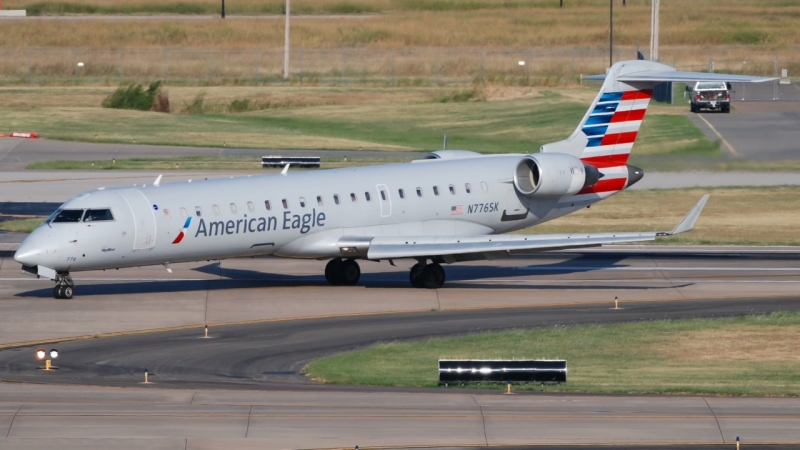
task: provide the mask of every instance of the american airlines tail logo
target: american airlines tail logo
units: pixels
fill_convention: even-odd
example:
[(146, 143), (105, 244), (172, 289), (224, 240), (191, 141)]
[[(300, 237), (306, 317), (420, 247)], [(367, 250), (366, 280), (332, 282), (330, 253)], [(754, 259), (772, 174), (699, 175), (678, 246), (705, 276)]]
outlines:
[(178, 235), (175, 239), (172, 244), (177, 244), (181, 242), (185, 235), (185, 234), (190, 226), (192, 218), (193, 217), (188, 217), (185, 222), (182, 229)]

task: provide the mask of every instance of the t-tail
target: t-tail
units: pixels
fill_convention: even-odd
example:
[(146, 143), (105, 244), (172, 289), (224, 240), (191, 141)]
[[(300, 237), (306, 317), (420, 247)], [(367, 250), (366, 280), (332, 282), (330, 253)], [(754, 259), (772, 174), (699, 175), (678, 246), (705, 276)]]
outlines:
[(603, 84), (596, 98), (576, 129), (567, 139), (542, 146), (541, 153), (565, 153), (580, 158), (584, 164), (598, 168), (601, 178), (593, 185), (584, 187), (577, 195), (591, 194), (605, 197), (620, 191), (639, 181), (645, 173), (642, 169), (629, 165), (628, 161), (656, 85), (665, 82), (681, 82), (690, 83), (706, 80), (733, 82), (762, 82), (774, 79), (769, 78), (710, 73), (680, 72), (669, 66), (652, 61), (633, 60), (618, 62), (611, 67), (607, 75), (587, 76), (583, 80), (602, 80)]

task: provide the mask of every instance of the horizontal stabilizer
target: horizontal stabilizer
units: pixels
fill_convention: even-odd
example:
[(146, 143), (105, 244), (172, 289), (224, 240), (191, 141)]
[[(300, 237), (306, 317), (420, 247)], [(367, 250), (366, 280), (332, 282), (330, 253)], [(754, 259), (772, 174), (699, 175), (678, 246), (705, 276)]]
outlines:
[[(617, 76), (615, 80), (625, 82), (651, 82), (655, 83), (668, 82), (684, 82), (689, 83), (699, 81), (747, 82), (750, 83), (758, 83), (776, 80), (778, 78), (727, 74), (717, 73), (692, 72), (674, 71), (665, 71), (663, 72), (651, 72), (633, 73)], [(602, 81), (606, 79), (606, 75), (593, 75), (582, 78), (585, 80), (591, 80)]]

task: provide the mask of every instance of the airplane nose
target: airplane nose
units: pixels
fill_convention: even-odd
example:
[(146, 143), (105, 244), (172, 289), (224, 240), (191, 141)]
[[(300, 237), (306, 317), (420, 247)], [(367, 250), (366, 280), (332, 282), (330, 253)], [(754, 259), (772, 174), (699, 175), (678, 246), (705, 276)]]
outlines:
[(20, 245), (14, 255), (15, 261), (26, 266), (36, 266), (39, 262), (40, 256), (43, 251), (42, 247), (37, 242), (33, 235), (26, 238)]

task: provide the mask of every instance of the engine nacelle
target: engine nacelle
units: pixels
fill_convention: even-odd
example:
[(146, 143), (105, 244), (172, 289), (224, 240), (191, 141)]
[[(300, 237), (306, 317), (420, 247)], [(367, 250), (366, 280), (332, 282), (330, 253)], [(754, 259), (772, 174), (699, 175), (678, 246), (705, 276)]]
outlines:
[(601, 175), (594, 166), (584, 164), (579, 158), (568, 154), (558, 153), (541, 153), (525, 156), (518, 162), (514, 174), (514, 186), (522, 195), (530, 197), (559, 197), (578, 193), (582, 188), (596, 184)]

